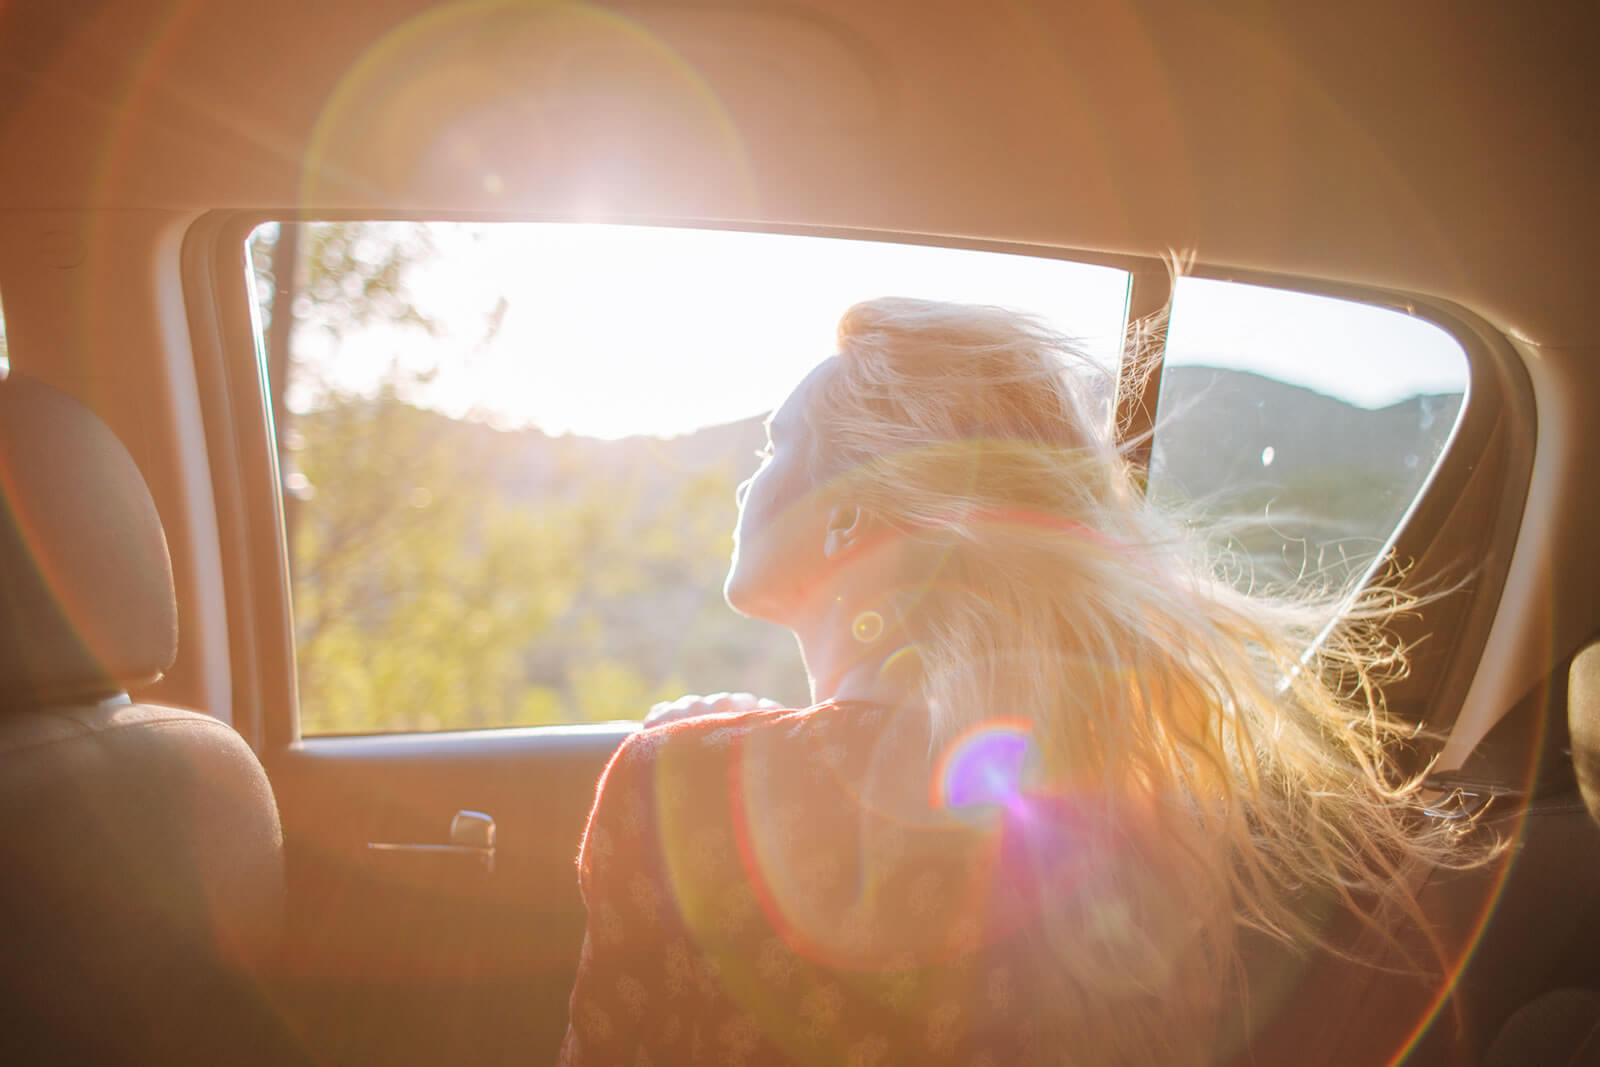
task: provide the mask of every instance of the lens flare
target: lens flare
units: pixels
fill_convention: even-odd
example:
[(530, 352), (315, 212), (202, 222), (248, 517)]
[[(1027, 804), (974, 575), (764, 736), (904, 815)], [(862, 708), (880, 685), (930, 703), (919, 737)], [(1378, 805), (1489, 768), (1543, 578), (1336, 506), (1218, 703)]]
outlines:
[(1032, 753), (1031, 724), (1024, 720), (988, 721), (970, 729), (950, 745), (936, 767), (931, 785), (931, 802), (936, 809), (963, 809), (996, 805), (1015, 810), (1022, 803), (1024, 776)]
[(853, 621), (852, 628), (852, 635), (859, 643), (870, 644), (877, 641), (882, 635), (884, 628), (884, 621), (881, 613), (871, 610), (867, 610), (858, 614)]
[(745, 144), (725, 105), (702, 73), (665, 39), (640, 22), (596, 5), (566, 0), (467, 0), (430, 9), (375, 41), (341, 79), (316, 122), (302, 162), (300, 204), (311, 206), (353, 183), (370, 197), (435, 188), (454, 191), (479, 189), (514, 203), (531, 195), (601, 222), (622, 205), (636, 205), (662, 189), (687, 194), (712, 187), (730, 205), (753, 205), (754, 186)]

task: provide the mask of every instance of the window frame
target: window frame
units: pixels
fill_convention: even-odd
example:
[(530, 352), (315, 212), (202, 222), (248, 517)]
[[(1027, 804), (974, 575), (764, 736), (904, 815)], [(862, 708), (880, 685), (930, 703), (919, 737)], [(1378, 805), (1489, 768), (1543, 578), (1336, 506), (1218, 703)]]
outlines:
[(0, 381), (8, 376), (11, 368), (11, 361), (9, 355), (9, 343), (6, 332), (5, 324), (4, 293), (0, 291)]
[[(260, 223), (320, 221), (571, 222), (567, 217), (504, 213), (260, 210), (216, 210), (197, 219), (184, 237), (181, 267), (221, 536), (235, 724), (259, 752), (349, 739), (301, 738), (281, 483), (264, 348), (258, 344), (247, 272), (247, 238)], [(1350, 300), (1411, 314), (1446, 330), (1461, 344), (1469, 364), (1464, 408), (1442, 456), (1388, 541), (1399, 559), (1423, 561), (1439, 543), (1461, 541), (1463, 523), (1449, 523), (1453, 503), (1470, 489), (1494, 500), (1494, 522), (1472, 525), (1465, 548), (1477, 564), (1469, 584), (1439, 602), (1461, 606), (1451, 618), (1452, 630), (1426, 693), (1403, 692), (1393, 703), (1399, 713), (1438, 729), (1448, 729), (1446, 710), (1461, 707), (1495, 616), (1520, 521), (1533, 461), (1534, 413), (1528, 374), (1505, 338), (1471, 312), (1441, 300), (1360, 285), (1194, 262), (1184, 264), (1184, 274)], [(1146, 469), (1159, 421), (1158, 400), (1173, 276), (1169, 258), (932, 235), (790, 225), (743, 225), (711, 220), (627, 218), (618, 223), (866, 240), (1015, 254), (1114, 267), (1130, 273), (1114, 411), (1132, 460)], [(1141, 344), (1149, 374), (1128, 376), (1128, 352)], [(573, 725), (530, 728), (571, 733)]]
[[(1521, 523), (1533, 466), (1536, 423), (1531, 381), (1509, 340), (1479, 316), (1446, 300), (1350, 283), (1285, 276), (1268, 271), (1197, 265), (1185, 273), (1199, 278), (1275, 288), (1353, 301), (1402, 312), (1440, 327), (1460, 344), (1468, 362), (1468, 382), (1461, 413), (1442, 454), (1362, 580), (1367, 582), (1391, 557), (1406, 568), (1408, 583), (1437, 595), (1427, 607), (1428, 615), (1398, 619), (1393, 631), (1404, 646), (1413, 649), (1411, 674), (1384, 687), (1389, 712), (1416, 724), (1439, 741), (1426, 739), (1416, 748), (1410, 770), (1420, 773), (1453, 727), (1470, 688), (1497, 613)], [(1490, 505), (1492, 520), (1484, 524), (1451, 523), (1452, 511), (1468, 496)], [(1443, 637), (1434, 622), (1451, 624)]]

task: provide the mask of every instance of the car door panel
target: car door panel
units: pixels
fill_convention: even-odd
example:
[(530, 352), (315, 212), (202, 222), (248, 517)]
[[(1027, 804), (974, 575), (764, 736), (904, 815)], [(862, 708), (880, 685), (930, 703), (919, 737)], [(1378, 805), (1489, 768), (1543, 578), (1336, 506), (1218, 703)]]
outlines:
[[(278, 971), (284, 1008), (314, 1056), (336, 1063), (549, 1062), (566, 1025), (566, 1004), (586, 920), (573, 865), (598, 776), (632, 723), (582, 727), (317, 739), (296, 744), (269, 761), (284, 824), (291, 930)], [(471, 853), (444, 851), (453, 817), (461, 809), (486, 813), (495, 824), (492, 870)], [(374, 849), (373, 843), (425, 848)]]

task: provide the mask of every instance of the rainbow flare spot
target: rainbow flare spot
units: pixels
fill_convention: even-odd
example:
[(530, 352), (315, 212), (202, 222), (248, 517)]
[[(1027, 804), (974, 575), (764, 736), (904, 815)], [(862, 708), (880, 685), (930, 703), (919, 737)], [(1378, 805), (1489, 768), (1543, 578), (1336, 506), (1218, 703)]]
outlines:
[(1034, 747), (1031, 736), (1031, 724), (1024, 720), (998, 720), (983, 723), (968, 730), (948, 747), (934, 769), (930, 797), (934, 808), (961, 809), (998, 805), (1014, 811), (1024, 801), (1023, 782)]

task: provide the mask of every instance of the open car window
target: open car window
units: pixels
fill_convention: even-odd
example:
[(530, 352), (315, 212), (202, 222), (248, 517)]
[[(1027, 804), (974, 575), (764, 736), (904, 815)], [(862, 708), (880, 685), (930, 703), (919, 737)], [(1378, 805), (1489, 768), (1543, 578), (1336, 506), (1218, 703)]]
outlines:
[[(808, 369), (831, 352), (838, 315), (859, 299), (897, 295), (997, 304), (1032, 313), (1080, 342), (1097, 366), (1107, 414), (1127, 317), (1130, 275), (1119, 267), (1010, 253), (797, 235), (564, 223), (338, 222), (261, 225), (248, 241), (260, 343), (269, 370), (285, 507), (303, 735), (540, 725), (641, 717), (652, 703), (688, 692), (747, 690), (793, 705), (808, 701), (800, 660), (786, 631), (733, 615), (720, 597), (735, 515), (734, 488), (754, 468), (764, 417)], [(1386, 308), (1230, 282), (1183, 277), (1175, 289), (1149, 487), (1156, 504), (1181, 506), (1218, 531), (1218, 564), (1243, 585), (1316, 576), (1338, 583), (1376, 556), (1436, 465), (1461, 409), (1468, 367), (1459, 345), (1439, 328)]]
[(272, 381), (289, 550), (302, 734), (315, 734), (553, 724), (641, 717), (652, 702), (688, 693), (743, 689), (802, 706), (809, 693), (792, 637), (775, 626), (738, 617), (721, 601), (739, 483), (754, 469), (767, 415), (810, 367), (831, 353), (838, 316), (856, 301), (889, 293), (1005, 305), (1032, 313), (1079, 341), (1110, 382), (1125, 316), (1129, 275), (1116, 267), (1003, 253), (790, 235), (580, 224), (333, 222), (259, 227), (249, 240), (258, 323)]

